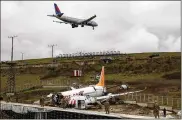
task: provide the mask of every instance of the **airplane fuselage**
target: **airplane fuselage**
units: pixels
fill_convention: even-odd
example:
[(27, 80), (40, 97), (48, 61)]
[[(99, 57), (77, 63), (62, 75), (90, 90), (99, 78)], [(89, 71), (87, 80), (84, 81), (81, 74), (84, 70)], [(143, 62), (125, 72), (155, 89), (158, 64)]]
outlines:
[(68, 23), (76, 25), (85, 25), (94, 27), (98, 25), (97, 24), (95, 21), (89, 21), (85, 23), (80, 23), (84, 20), (86, 19), (81, 19), (70, 17), (64, 15), (60, 16), (62, 17), (56, 16), (56, 18)]
[(96, 97), (101, 96), (104, 94), (104, 87), (100, 86), (90, 86), (92, 87), (88, 87), (77, 89), (71, 90), (69, 91), (61, 92), (62, 95), (68, 97), (77, 96), (75, 95), (80, 95), (87, 96), (87, 95), (92, 97)]

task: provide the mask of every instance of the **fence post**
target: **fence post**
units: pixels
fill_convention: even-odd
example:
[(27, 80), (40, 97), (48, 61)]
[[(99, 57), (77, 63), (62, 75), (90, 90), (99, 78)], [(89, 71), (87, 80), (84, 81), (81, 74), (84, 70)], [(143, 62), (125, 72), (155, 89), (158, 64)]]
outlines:
[(133, 92), (132, 94), (132, 101), (133, 99)]
[(155, 97), (156, 96), (152, 95), (152, 102), (155, 102)]
[(64, 80), (62, 79), (61, 79), (61, 85), (65, 85), (63, 84)]
[(177, 108), (180, 107), (179, 104), (179, 99), (177, 99)]
[(144, 96), (144, 103), (145, 101), (145, 94), (143, 94)]
[(141, 103), (141, 98), (142, 94), (140, 92), (140, 101)]
[(173, 106), (173, 97), (172, 99), (172, 108)]
[(163, 97), (162, 95), (162, 101), (161, 99), (162, 102), (162, 106), (164, 102), (163, 101)]
[(157, 103), (159, 103), (159, 96), (157, 96)]
[(136, 100), (138, 103), (138, 94), (136, 92)]

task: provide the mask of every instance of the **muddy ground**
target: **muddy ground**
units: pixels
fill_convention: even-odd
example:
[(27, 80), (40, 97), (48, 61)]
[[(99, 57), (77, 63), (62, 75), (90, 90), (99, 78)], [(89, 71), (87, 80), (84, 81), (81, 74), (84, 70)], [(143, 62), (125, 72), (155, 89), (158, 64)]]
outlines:
[[(110, 108), (110, 113), (117, 113), (124, 114), (133, 115), (148, 116), (154, 117), (153, 114), (153, 110), (149, 108), (145, 107), (141, 107), (137, 105), (126, 104), (123, 104), (119, 105), (111, 105)], [(100, 109), (96, 108), (88, 109), (91, 110), (101, 112), (105, 112), (104, 106)], [(167, 111), (167, 116), (171, 116), (176, 118), (177, 117), (176, 114), (171, 112)], [(163, 112), (161, 109), (160, 114), (160, 116), (163, 116)]]

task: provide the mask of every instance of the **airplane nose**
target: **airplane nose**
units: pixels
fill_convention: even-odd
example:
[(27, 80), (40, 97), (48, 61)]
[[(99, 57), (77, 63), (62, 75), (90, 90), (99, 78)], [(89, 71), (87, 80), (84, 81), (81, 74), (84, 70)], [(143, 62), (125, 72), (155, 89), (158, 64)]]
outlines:
[(95, 22), (95, 26), (98, 26), (97, 22), (96, 24)]

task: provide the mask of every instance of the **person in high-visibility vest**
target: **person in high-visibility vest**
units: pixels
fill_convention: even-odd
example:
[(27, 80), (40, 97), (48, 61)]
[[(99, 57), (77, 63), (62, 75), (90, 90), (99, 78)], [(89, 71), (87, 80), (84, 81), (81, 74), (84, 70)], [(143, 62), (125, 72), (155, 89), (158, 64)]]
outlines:
[(71, 99), (69, 99), (69, 103), (67, 104), (69, 104), (69, 108), (72, 108), (72, 104), (71, 101), (72, 103)]

